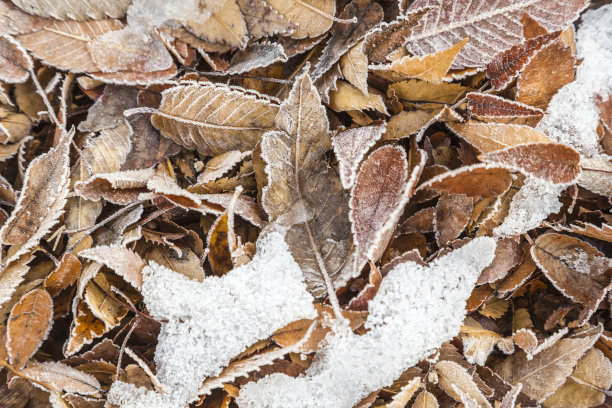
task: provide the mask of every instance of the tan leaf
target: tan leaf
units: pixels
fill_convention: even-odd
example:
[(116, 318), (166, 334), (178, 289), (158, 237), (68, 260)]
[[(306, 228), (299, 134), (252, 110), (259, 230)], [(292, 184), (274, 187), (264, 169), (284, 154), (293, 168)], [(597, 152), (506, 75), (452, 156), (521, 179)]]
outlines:
[(234, 222), (233, 211), (234, 203), (231, 203), (225, 212), (219, 216), (211, 228), (207, 236), (208, 260), (213, 273), (217, 276), (222, 276), (234, 268), (234, 251), (236, 247), (237, 239), (234, 233)]
[(228, 74), (239, 74), (254, 70), (259, 68), (266, 67), (275, 63), (287, 61), (287, 56), (285, 55), (283, 47), (277, 43), (265, 43), (252, 44), (247, 49), (237, 51), (233, 56), (230, 62), (230, 67), (224, 72)]
[(497, 241), (497, 245), (495, 253), (495, 257), (491, 264), (484, 269), (476, 283), (478, 285), (495, 282), (503, 278), (508, 274), (510, 270), (521, 262), (523, 258), (524, 252), (520, 245), (513, 238), (505, 238)]
[(483, 304), (478, 311), (481, 314), (492, 319), (498, 319), (502, 317), (508, 310), (510, 306), (510, 302), (504, 299), (496, 298), (494, 297)]
[(460, 194), (454, 194), (442, 193), (436, 206), (434, 221), (436, 234), (435, 235), (439, 247), (445, 247), (460, 235), (467, 225), (474, 207), (473, 198)]
[(0, 143), (15, 142), (20, 142), (29, 134), (32, 126), (32, 122), (26, 114), (12, 112), (9, 110), (5, 110), (4, 107), (0, 106)]
[(543, 402), (543, 406), (547, 407), (568, 408), (587, 408), (603, 404), (606, 396), (603, 390), (608, 390), (612, 384), (612, 364), (608, 358), (606, 358), (602, 351), (592, 348), (579, 360), (572, 374), (562, 386), (552, 395)]
[(214, 157), (206, 163), (206, 166), (202, 172), (198, 176), (197, 183), (206, 183), (218, 179), (227, 173), (235, 166), (243, 160), (250, 152), (241, 153), (240, 151), (236, 150), (232, 151), (229, 151)]
[(291, 35), (291, 38), (298, 39), (307, 37), (310, 38), (316, 37), (328, 31), (332, 24), (336, 9), (336, 4), (335, 0), (266, 0), (269, 5), (298, 27)]
[(113, 18), (120, 18), (124, 17), (131, 0), (106, 0), (103, 2), (97, 2), (94, 0), (61, 0), (55, 1), (51, 4), (43, 0), (10, 0), (16, 5), (27, 13), (49, 18), (55, 18), (61, 20), (90, 20), (101, 19), (107, 16)]
[[(408, 168), (408, 163), (404, 149), (396, 146), (383, 146), (371, 153), (363, 164), (353, 187), (349, 204), (351, 211), (349, 217), (352, 222), (353, 238), (357, 253), (374, 262), (378, 260), (386, 248), (405, 205), (413, 191), (417, 176), (409, 175)], [(421, 157), (421, 166), (413, 172), (419, 175), (424, 163), (424, 153)]]
[(5, 265), (30, 249), (53, 227), (64, 210), (64, 206), (69, 192), (68, 188), (69, 182), (69, 161), (70, 145), (73, 133), (63, 135), (58, 145), (47, 153), (39, 156), (32, 161), (27, 169), (22, 191), (15, 208), (7, 221), (0, 230), (0, 243), (12, 245), (9, 255), (3, 261)]
[(550, 281), (565, 295), (571, 299), (586, 306), (600, 298), (600, 292), (606, 291), (611, 279), (605, 272), (612, 266), (612, 260), (584, 241), (570, 236), (554, 233), (539, 236), (531, 250), (532, 257)]
[(492, 331), (484, 329), (474, 318), (467, 317), (464, 324), (461, 328), (460, 335), (463, 345), (463, 353), (468, 363), (472, 364), (485, 365), (487, 359), (494, 347), (498, 342), (502, 341), (502, 337), (498, 334)]
[(512, 182), (512, 177), (509, 171), (505, 168), (492, 165), (479, 165), (467, 166), (435, 176), (419, 186), (417, 190), (429, 189), (433, 189), (454, 194), (464, 194), (471, 197), (483, 197), (483, 198), (500, 195), (507, 191)]
[(612, 162), (603, 158), (596, 157), (594, 158), (581, 158), (580, 163), (582, 171), (577, 182), (582, 186), (596, 193), (606, 196), (612, 196)]
[(391, 117), (387, 123), (386, 132), (383, 136), (383, 140), (405, 138), (417, 133), (422, 128), (441, 111), (437, 109), (435, 110), (427, 110), (403, 111), (398, 114)]
[(188, 248), (181, 248), (181, 254), (177, 254), (176, 251), (166, 249), (157, 245), (153, 245), (144, 252), (142, 254), (144, 260), (157, 262), (156, 263), (169, 269), (184, 275), (193, 280), (202, 281), (204, 277), (204, 272), (201, 266), (200, 259), (195, 252)]
[(27, 252), (4, 267), (0, 271), (0, 305), (5, 304), (12, 297), (15, 290), (21, 283), (29, 268), (27, 264), (33, 259), (33, 252)]
[(465, 400), (464, 394), (479, 405), (477, 406), (491, 408), (490, 404), (476, 385), (474, 381), (465, 368), (454, 362), (450, 361), (441, 361), (436, 364), (435, 369), (438, 375), (439, 385), (444, 391), (458, 402), (462, 402), (466, 405), (470, 402)]
[(470, 39), (466, 38), (461, 41), (445, 49), (434, 53), (421, 56), (407, 56), (392, 62), (388, 68), (392, 71), (398, 73), (403, 76), (415, 78), (438, 84), (442, 83), (455, 58), (461, 50), (467, 43)]
[(506, 277), (500, 281), (495, 283), (494, 286), (499, 293), (504, 294), (515, 290), (525, 283), (535, 270), (536, 270), (537, 266), (532, 257), (528, 244), (524, 243), (522, 246), (524, 255), (521, 263), (508, 273)]
[(12, 309), (7, 324), (7, 349), (10, 362), (15, 368), (19, 370), (24, 367), (28, 360), (37, 350), (49, 334), (52, 322), (53, 310), (53, 305), (52, 300), (48, 293), (42, 289), (34, 289), (24, 295)]
[(247, 151), (252, 150), (265, 132), (274, 128), (274, 118), (278, 111), (278, 106), (262, 96), (222, 85), (218, 85), (210, 84), (185, 85), (177, 86), (164, 91), (160, 109), (152, 116), (152, 123), (164, 135), (189, 149), (196, 150), (205, 155), (218, 155), (233, 150)]
[(66, 252), (62, 257), (59, 264), (45, 279), (44, 283), (44, 287), (51, 296), (54, 297), (61, 291), (74, 283), (81, 273), (81, 263), (77, 257), (71, 253)]
[(261, 145), (262, 157), (265, 161), (268, 184), (263, 191), (262, 203), (271, 220), (293, 226), (286, 235), (286, 240), (295, 259), (301, 267), (310, 290), (320, 296), (324, 291), (323, 272), (317, 258), (324, 253), (324, 266), (332, 280), (338, 279), (342, 274), (343, 267), (348, 269), (347, 261), (353, 254), (347, 194), (342, 188), (339, 176), (333, 168), (328, 168), (325, 161), (325, 153), (332, 147), (325, 110), (308, 74), (304, 73), (297, 78), (289, 95), (282, 105), (276, 118), (276, 124), (281, 131), (269, 132), (264, 135)]
[(428, 10), (413, 12), (403, 15), (398, 16), (397, 19), (389, 23), (383, 22), (376, 28), (370, 31), (366, 37), (365, 42), (365, 53), (368, 57), (371, 63), (386, 63), (388, 55), (393, 51), (405, 44), (405, 40), (411, 29), (425, 13), (427, 11)]
[(129, 310), (121, 305), (117, 300), (121, 300), (125, 305), (126, 301), (122, 297), (118, 297), (112, 289), (114, 287), (131, 298), (132, 302), (138, 302), (139, 295), (122, 279), (116, 275), (103, 270), (87, 283), (84, 298), (91, 311), (94, 316), (104, 322), (108, 330), (115, 328), (127, 314)]
[(351, 84), (361, 91), (364, 95), (368, 95), (367, 75), (368, 77), (368, 60), (363, 50), (364, 46), (364, 42), (362, 41), (355, 45), (340, 58), (340, 67), (343, 77)]
[[(449, 83), (434, 84), (416, 79), (394, 83), (389, 86), (399, 98), (417, 103), (423, 101), (436, 102), (450, 104), (457, 102), (463, 97), (468, 90), (468, 88), (456, 83), (449, 84)], [(435, 105), (434, 108), (440, 108), (440, 105)]]
[(56, 390), (85, 395), (91, 395), (100, 393), (102, 387), (96, 378), (92, 375), (88, 374), (59, 362), (47, 362), (45, 363), (36, 363), (28, 366), (22, 372), (28, 376), (51, 386)]
[(129, 249), (124, 247), (108, 246), (98, 246), (87, 250), (81, 251), (78, 255), (84, 258), (104, 264), (112, 270), (135, 288), (140, 290), (142, 285), (142, 271), (146, 264), (136, 253)]
[(330, 101), (329, 105), (331, 109), (341, 112), (344, 111), (374, 109), (388, 116), (388, 112), (382, 98), (382, 94), (373, 88), (369, 88), (367, 96), (354, 86), (344, 81), (340, 80), (336, 82), (337, 90), (331, 90), (329, 94)]
[(571, 373), (577, 362), (584, 354), (597, 340), (602, 331), (602, 326), (590, 328), (576, 335), (559, 340), (552, 346), (541, 352), (529, 361), (525, 352), (521, 351), (505, 359), (494, 367), (494, 371), (512, 386), (522, 382), (523, 387), (522, 392), (528, 396), (540, 402), (557, 390)]
[(26, 51), (20, 44), (11, 37), (4, 34), (0, 36), (0, 80), (6, 83), (20, 83), (24, 82), (28, 79), (30, 70), (33, 70), (33, 63)]
[(538, 345), (538, 341), (536, 336), (534, 332), (530, 329), (522, 328), (515, 332), (512, 337), (516, 345), (527, 353), (527, 357), (529, 360), (530, 355), (535, 350)]
[[(573, 81), (576, 68), (575, 64), (576, 60), (570, 47), (566, 47), (561, 38), (558, 38), (541, 50), (537, 54), (525, 68), (517, 81), (517, 90), (516, 100), (523, 103), (542, 109), (546, 109), (550, 101), (560, 88), (568, 83)], [(554, 66), (554, 70), (550, 69)]]
[(275, 35), (275, 34), (286, 35), (295, 31), (297, 26), (275, 10), (263, 0), (238, 0), (238, 4), (247, 24), (248, 33), (251, 38), (257, 38)]
[(339, 172), (341, 181), (344, 188), (348, 189), (353, 186), (359, 165), (370, 148), (372, 148), (379, 139), (385, 130), (385, 122), (379, 121), (370, 125), (356, 128), (350, 128), (339, 132), (332, 137), (332, 144), (334, 152), (339, 163)]
[(73, 320), (69, 337), (64, 346), (64, 355), (68, 357), (79, 351), (84, 346), (92, 343), (95, 339), (100, 337), (110, 330), (103, 321), (94, 316), (85, 301), (80, 301), (77, 306), (73, 311), (74, 320)]
[(148, 191), (147, 186), (147, 182), (154, 176), (155, 172), (153, 169), (143, 169), (141, 170), (132, 170), (120, 172), (96, 174), (84, 181), (78, 181), (74, 186), (75, 192), (85, 199), (93, 201), (99, 201), (103, 199), (116, 204), (123, 205), (129, 204), (137, 200), (139, 195)]
[(121, 29), (122, 25), (118, 20), (104, 19), (91, 22), (47, 20), (40, 30), (16, 36), (18, 41), (37, 58), (54, 67), (75, 72), (97, 72), (98, 68), (88, 50), (88, 44), (98, 36), (110, 31)]
[(489, 78), (494, 89), (499, 91), (507, 87), (508, 84), (519, 75), (540, 49), (558, 36), (558, 32), (527, 39), (526, 41), (496, 55), (487, 67), (487, 78)]
[(423, 389), (418, 395), (411, 407), (412, 408), (439, 408), (438, 402), (435, 396), (431, 393)]
[(345, 20), (356, 19), (356, 23), (348, 24), (336, 24), (330, 31), (330, 37), (326, 44), (319, 59), (311, 72), (311, 76), (315, 81), (331, 68), (342, 56), (348, 50), (360, 41), (366, 34), (370, 30), (380, 23), (383, 18), (383, 8), (377, 3), (367, 0), (353, 0), (345, 6), (339, 17)]
[(219, 0), (221, 1), (195, 3), (199, 5), (199, 10), (195, 11), (192, 15), (186, 15), (182, 16), (180, 21), (190, 33), (211, 43), (227, 45), (233, 47), (245, 48), (248, 40), (246, 22), (236, 0)]
[(568, 184), (577, 179), (581, 171), (579, 166), (580, 158), (579, 153), (572, 148), (560, 143), (530, 143), (516, 146), (497, 151), (491, 152), (478, 157), (483, 161), (494, 164), (500, 164), (519, 171), (528, 176), (539, 178), (555, 184)]
[(431, 8), (413, 29), (406, 39), (408, 51), (416, 55), (423, 55), (439, 51), (454, 43), (456, 39), (469, 37), (470, 41), (462, 50), (453, 63), (452, 68), (457, 69), (485, 66), (499, 53), (523, 41), (521, 19), (526, 12), (550, 32), (563, 29), (578, 17), (579, 13), (587, 6), (588, 2), (583, 0), (544, 0), (518, 1), (506, 0), (492, 3), (484, 0), (480, 0), (473, 4), (467, 1), (458, 5), (451, 0), (418, 0), (410, 4), (407, 12)]
[(411, 380), (405, 385), (401, 388), (399, 392), (394, 395), (391, 402), (383, 407), (387, 408), (404, 408), (421, 386), (422, 385), (422, 381), (420, 377), (416, 377)]
[(447, 123), (446, 125), (454, 132), (468, 142), (481, 153), (487, 153), (514, 146), (527, 143), (545, 143), (552, 142), (548, 137), (532, 128), (527, 126), (487, 123), (481, 123), (469, 121), (465, 123)]

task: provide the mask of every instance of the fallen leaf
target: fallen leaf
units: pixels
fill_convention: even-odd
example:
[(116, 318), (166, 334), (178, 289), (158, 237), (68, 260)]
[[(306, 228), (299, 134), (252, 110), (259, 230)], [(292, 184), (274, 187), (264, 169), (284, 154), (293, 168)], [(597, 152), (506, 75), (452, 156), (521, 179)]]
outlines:
[(48, 335), (52, 324), (53, 308), (52, 300), (48, 293), (42, 289), (34, 289), (24, 295), (12, 309), (7, 324), (7, 340), (6, 345), (10, 363), (18, 370), (22, 369), (26, 364), (29, 359), (38, 349)]
[(491, 264), (485, 268), (476, 283), (478, 285), (495, 282), (507, 276), (510, 270), (521, 262), (523, 258), (524, 252), (520, 245), (513, 238), (506, 238), (498, 240), (494, 259)]
[(62, 257), (58, 266), (45, 278), (44, 285), (45, 290), (53, 297), (57, 296), (61, 291), (74, 283), (80, 275), (81, 271), (81, 263), (75, 255), (67, 252)]
[(608, 196), (612, 196), (612, 163), (608, 160), (601, 158), (586, 158), (582, 157), (580, 160), (581, 173), (577, 182), (582, 186), (596, 193)]
[(33, 64), (26, 50), (16, 41), (12, 37), (3, 34), (0, 38), (0, 80), (6, 83), (21, 83), (26, 81), (29, 77), (30, 73), (33, 69)]
[[(471, 92), (466, 95), (468, 111), (474, 116), (482, 118), (501, 118), (522, 116), (529, 117), (536, 117), (540, 118), (545, 114), (542, 110), (525, 104), (507, 99), (494, 95)], [(522, 143), (527, 142), (523, 140)]]
[(23, 370), (23, 374), (49, 385), (56, 391), (62, 391), (84, 395), (91, 395), (98, 394), (101, 390), (101, 386), (97, 379), (93, 376), (59, 362), (48, 362), (44, 363), (37, 363), (30, 365)]
[(434, 221), (436, 236), (436, 241), (439, 247), (445, 247), (460, 235), (467, 225), (474, 207), (473, 198), (460, 194), (454, 194), (442, 193), (436, 206)]
[(367, 96), (363, 94), (360, 90), (347, 82), (340, 80), (336, 83), (337, 89), (335, 90), (331, 90), (329, 94), (330, 103), (329, 104), (330, 108), (339, 112), (345, 111), (374, 109), (388, 116), (388, 112), (382, 98), (381, 94), (373, 88), (369, 88)]
[(340, 58), (340, 67), (343, 77), (351, 84), (361, 91), (366, 97), (368, 93), (367, 77), (368, 75), (368, 59), (364, 52), (364, 40), (353, 46), (353, 47)]
[(113, 0), (100, 3), (90, 0), (62, 0), (55, 2), (51, 5), (43, 0), (10, 0), (16, 5), (27, 13), (49, 18), (54, 18), (62, 20), (83, 20), (101, 19), (106, 16), (114, 18), (120, 18), (124, 17), (131, 0)]
[[(457, 401), (462, 402), (466, 405), (470, 403), (471, 400), (477, 403), (479, 407), (486, 407), (491, 408), (490, 404), (476, 385), (474, 381), (465, 368), (454, 362), (450, 361), (440, 361), (435, 365), (435, 369), (438, 375), (439, 385), (445, 392)], [(467, 400), (465, 396), (469, 398)]]
[(291, 38), (297, 39), (316, 37), (328, 31), (332, 24), (336, 9), (336, 2), (333, 0), (266, 0), (269, 5), (298, 27), (291, 35)]
[(552, 142), (549, 138), (540, 132), (528, 126), (500, 124), (492, 123), (480, 123), (472, 121), (464, 123), (446, 123), (446, 125), (454, 132), (473, 146), (478, 151), (482, 153), (487, 153), (527, 143), (547, 143)]
[(80, 252), (79, 256), (92, 261), (98, 262), (107, 266), (129, 283), (136, 289), (141, 289), (142, 283), (142, 271), (146, 264), (137, 254), (128, 248), (113, 246), (97, 246)]
[(493, 165), (487, 165), (479, 164), (475, 165), (462, 167), (456, 170), (446, 172), (432, 178), (419, 186), (416, 190), (432, 189), (443, 191), (453, 194), (462, 194), (472, 197), (481, 197), (483, 198), (500, 195), (507, 191), (512, 182), (512, 177), (510, 173), (506, 168)]

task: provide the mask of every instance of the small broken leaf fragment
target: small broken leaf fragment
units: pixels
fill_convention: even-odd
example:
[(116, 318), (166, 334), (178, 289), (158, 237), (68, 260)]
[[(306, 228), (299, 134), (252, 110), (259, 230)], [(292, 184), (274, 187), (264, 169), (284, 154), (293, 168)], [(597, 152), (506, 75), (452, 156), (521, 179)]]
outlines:
[(34, 289), (24, 295), (12, 309), (7, 324), (7, 350), (10, 362), (15, 368), (19, 370), (24, 367), (31, 356), (35, 353), (47, 336), (51, 326), (53, 314), (53, 303), (49, 294), (43, 289)]

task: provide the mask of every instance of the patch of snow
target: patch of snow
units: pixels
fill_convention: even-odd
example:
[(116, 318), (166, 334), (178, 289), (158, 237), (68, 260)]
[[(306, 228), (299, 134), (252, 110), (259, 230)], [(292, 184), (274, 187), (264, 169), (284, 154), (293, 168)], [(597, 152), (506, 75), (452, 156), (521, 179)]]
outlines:
[(596, 130), (598, 125), (599, 113), (595, 98), (599, 94), (607, 95), (612, 92), (612, 35), (612, 5), (607, 5), (598, 9), (589, 11), (583, 15), (581, 24), (577, 32), (577, 57), (583, 60), (578, 68), (575, 81), (564, 86), (553, 98), (548, 108), (548, 112), (536, 128), (545, 133), (553, 140), (571, 146), (587, 157), (597, 156), (601, 153)]
[(294, 260), (284, 240), (284, 231), (269, 229), (262, 232), (257, 244), (258, 252), (250, 263), (233, 270), (223, 277), (208, 277), (202, 282), (193, 281), (180, 274), (153, 263), (143, 270), (143, 295), (148, 310), (152, 317), (163, 321), (156, 352), (157, 378), (164, 388), (165, 394), (137, 389), (124, 383), (114, 382), (108, 400), (123, 407), (181, 408), (198, 397), (198, 390), (205, 378), (217, 376), (230, 360), (254, 343), (293, 321), (316, 316), (312, 297), (307, 291), (300, 268)]
[(369, 317), (365, 327), (370, 330), (362, 336), (355, 335), (347, 327), (337, 327), (326, 339), (327, 345), (317, 356), (316, 360), (304, 376), (292, 378), (283, 374), (273, 374), (257, 382), (251, 382), (242, 387), (237, 402), (240, 408), (348, 408), (352, 407), (368, 394), (392, 383), (404, 370), (420, 361), (443, 343), (457, 334), (465, 316), (465, 304), (481, 271), (493, 260), (496, 245), (494, 238), (482, 237), (475, 240), (424, 267), (413, 262), (406, 262), (398, 265), (383, 279), (379, 292), (369, 305)]
[(542, 222), (547, 218), (549, 214), (558, 212), (561, 208), (562, 204), (558, 199), (559, 195), (567, 187), (563, 185), (556, 185), (541, 179), (533, 178), (527, 178), (523, 186), (518, 193), (514, 196), (510, 205), (509, 213), (502, 224), (494, 229), (494, 235), (503, 237), (523, 234), (532, 229), (539, 227)]

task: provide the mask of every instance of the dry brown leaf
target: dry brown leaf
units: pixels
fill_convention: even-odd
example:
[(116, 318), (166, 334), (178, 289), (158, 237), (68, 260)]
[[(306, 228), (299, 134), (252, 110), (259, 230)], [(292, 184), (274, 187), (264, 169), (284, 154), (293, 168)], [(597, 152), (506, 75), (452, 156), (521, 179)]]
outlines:
[(180, 22), (189, 33), (212, 44), (221, 44), (226, 46), (244, 48), (248, 40), (247, 24), (236, 0), (221, 0), (213, 2), (204, 2), (194, 3), (199, 6), (197, 10), (193, 10), (193, 14), (181, 16)]
[(550, 281), (565, 295), (571, 299), (585, 306), (592, 303), (601, 301), (601, 291), (606, 292), (610, 283), (610, 276), (605, 273), (612, 265), (612, 260), (584, 241), (567, 235), (552, 233), (539, 236), (531, 250), (532, 257)]
[(0, 230), (0, 243), (11, 246), (8, 256), (2, 261), (6, 265), (35, 246), (42, 237), (57, 223), (58, 219), (63, 212), (68, 194), (69, 174), (69, 161), (70, 145), (73, 133), (63, 135), (58, 146), (47, 153), (39, 156), (31, 162), (26, 171), (23, 189), (15, 208), (7, 221)]
[(251, 71), (259, 68), (266, 67), (275, 63), (287, 61), (287, 56), (285, 55), (283, 47), (277, 43), (269, 43), (265, 42), (251, 45), (246, 49), (237, 51), (233, 56), (230, 62), (230, 67), (224, 72), (228, 74), (239, 74)]
[(515, 290), (525, 283), (535, 270), (537, 267), (531, 256), (530, 249), (525, 242), (522, 246), (524, 255), (521, 263), (517, 267), (510, 271), (504, 279), (494, 284), (497, 291), (502, 295)]
[(558, 32), (527, 39), (526, 41), (496, 55), (487, 67), (487, 78), (489, 78), (494, 89), (499, 91), (507, 87), (523, 70), (541, 48), (558, 36)]
[(208, 83), (177, 86), (164, 91), (160, 109), (152, 116), (152, 123), (163, 135), (192, 150), (197, 150), (204, 155), (218, 155), (233, 150), (247, 151), (253, 149), (265, 131), (274, 129), (274, 119), (279, 107), (261, 95), (249, 93), (239, 89)]
[(457, 401), (469, 406), (470, 402), (473, 401), (480, 407), (492, 408), (490, 404), (476, 385), (476, 384), (465, 368), (452, 361), (440, 361), (435, 365), (435, 369), (438, 375), (439, 386), (449, 395)]
[(208, 250), (207, 257), (213, 273), (217, 276), (222, 276), (234, 268), (234, 252), (238, 243), (237, 238), (234, 232), (234, 202), (232, 202), (225, 212), (219, 216), (209, 231), (207, 238), (207, 246)]
[(130, 298), (133, 303), (137, 302), (139, 298), (139, 294), (132, 289), (124, 280), (106, 270), (102, 270), (92, 279), (87, 284), (84, 295), (84, 299), (92, 313), (97, 318), (104, 322), (108, 330), (116, 327), (129, 311), (116, 300), (120, 300), (124, 305), (126, 302), (124, 298), (116, 296), (113, 286)]
[(479, 156), (480, 160), (493, 164), (499, 164), (515, 170), (520, 171), (527, 176), (539, 178), (554, 184), (569, 184), (573, 182), (577, 179), (581, 172), (579, 164), (580, 160), (580, 154), (569, 146), (559, 143), (530, 143), (507, 148), (502, 150), (492, 152)]
[(388, 69), (399, 74), (404, 77), (410, 77), (419, 79), (438, 84), (442, 83), (446, 79), (446, 75), (452, 64), (455, 58), (461, 50), (467, 43), (470, 39), (466, 38), (449, 47), (434, 53), (421, 56), (407, 56), (396, 60), (391, 63)]
[[(262, 157), (265, 161), (268, 184), (263, 191), (262, 203), (271, 220), (287, 225), (292, 225), (285, 238), (296, 260), (301, 267), (310, 290), (319, 295), (324, 293), (323, 274), (328, 273), (332, 280), (343, 278), (343, 267), (352, 272), (347, 265), (353, 253), (350, 225), (348, 217), (348, 195), (342, 188), (339, 176), (333, 168), (328, 168), (325, 161), (325, 153), (332, 147), (325, 110), (308, 74), (304, 73), (297, 78), (289, 95), (282, 105), (276, 118), (276, 124), (281, 131), (269, 132), (264, 135), (261, 145)], [(319, 255), (323, 253), (325, 271), (320, 270)]]
[(74, 191), (82, 197), (88, 200), (95, 201), (99, 201), (103, 199), (116, 204), (125, 205), (129, 204), (137, 200), (139, 195), (148, 191), (147, 184), (150, 178), (154, 176), (155, 172), (153, 169), (143, 169), (120, 172), (96, 174), (84, 181), (78, 181), (74, 186)]
[(373, 147), (385, 131), (385, 123), (381, 121), (377, 121), (371, 125), (343, 130), (336, 134), (332, 138), (332, 144), (334, 152), (339, 163), (339, 172), (341, 181), (344, 188), (348, 189), (353, 186), (359, 165), (365, 156), (369, 149)]
[(514, 146), (527, 143), (545, 143), (552, 142), (549, 138), (540, 132), (528, 126), (512, 125), (489, 123), (480, 123), (471, 121), (464, 123), (448, 123), (446, 124), (451, 130), (464, 139), (480, 152), (487, 153)]
[(466, 95), (468, 111), (473, 115), (479, 118), (493, 118), (497, 119), (504, 118), (527, 117), (532, 117), (541, 118), (544, 113), (541, 109), (536, 108), (514, 101), (497, 96), (484, 93), (477, 93), (473, 92)]
[[(441, 108), (441, 104), (451, 104), (460, 100), (468, 90), (468, 88), (456, 83), (449, 84), (449, 83), (434, 84), (416, 79), (394, 83), (389, 86), (395, 93), (398, 98), (412, 102), (436, 102), (439, 104), (432, 104), (431, 108)], [(425, 106), (421, 105), (421, 108), (426, 109), (430, 108), (425, 103)]]
[(521, 262), (523, 258), (524, 252), (518, 242), (512, 238), (505, 238), (497, 241), (497, 245), (495, 253), (495, 257), (491, 264), (486, 267), (481, 274), (476, 283), (478, 285), (495, 282), (503, 278), (508, 274), (510, 270)]
[(336, 24), (330, 31), (330, 37), (319, 59), (311, 72), (311, 76), (315, 81), (330, 69), (347, 51), (361, 40), (366, 34), (370, 30), (378, 24), (383, 18), (383, 8), (377, 3), (367, 0), (353, 0), (346, 5), (339, 17), (345, 20), (356, 18), (357, 24)]
[(59, 265), (45, 278), (44, 287), (51, 296), (54, 297), (64, 289), (73, 284), (80, 275), (81, 271), (81, 263), (75, 255), (71, 253), (65, 253), (60, 260)]
[(18, 35), (17, 40), (37, 58), (52, 66), (73, 72), (97, 72), (98, 68), (88, 50), (88, 44), (98, 36), (110, 31), (121, 29), (122, 25), (118, 20), (104, 19), (90, 22), (47, 20), (41, 29), (30, 33)]
[(368, 95), (368, 87), (367, 83), (368, 69), (367, 65), (368, 61), (367, 57), (364, 52), (364, 40), (353, 46), (353, 47), (340, 58), (340, 67), (343, 77), (351, 84), (361, 91), (364, 95)]
[(214, 157), (206, 163), (206, 167), (204, 169), (198, 176), (197, 181), (201, 184), (218, 179), (225, 175), (227, 173), (235, 166), (243, 160), (246, 156), (250, 155), (250, 152), (246, 152), (242, 153), (237, 150), (233, 150)]
[(12, 309), (7, 324), (7, 341), (6, 346), (10, 362), (15, 368), (19, 370), (24, 367), (28, 360), (38, 349), (48, 335), (51, 327), (53, 314), (53, 303), (51, 298), (47, 292), (43, 289), (34, 289), (24, 295)]
[(612, 196), (612, 163), (611, 161), (601, 157), (587, 158), (582, 157), (580, 161), (580, 164), (582, 171), (577, 182), (582, 186), (596, 193), (606, 196)]
[(439, 406), (438, 402), (435, 396), (431, 393), (423, 389), (417, 396), (411, 407), (412, 408), (438, 408)]
[(0, 106), (0, 143), (15, 142), (20, 142), (25, 139), (30, 132), (32, 126), (32, 122), (29, 117), (25, 114), (12, 112), (4, 107)]
[(362, 93), (359, 89), (345, 81), (340, 80), (336, 82), (337, 89), (330, 91), (329, 96), (330, 101), (329, 105), (331, 109), (340, 112), (355, 110), (362, 111), (360, 110), (374, 109), (388, 116), (388, 112), (382, 98), (382, 94), (373, 88), (369, 88), (367, 96)]
[(382, 275), (380, 271), (376, 267), (371, 264), (371, 268), (369, 276), (368, 282), (358, 294), (350, 301), (348, 305), (348, 309), (358, 311), (367, 311), (369, 302), (371, 300), (375, 297), (382, 282)]
[(78, 255), (89, 260), (104, 264), (127, 282), (137, 289), (141, 289), (142, 283), (142, 271), (146, 264), (136, 253), (129, 249), (124, 247), (110, 246), (98, 246), (93, 248), (81, 251)]
[(29, 77), (30, 73), (33, 69), (33, 63), (26, 51), (17, 41), (11, 37), (4, 34), (0, 36), (0, 80), (6, 83), (21, 83), (26, 81)]
[(417, 377), (412, 379), (405, 385), (393, 396), (392, 401), (384, 406), (386, 408), (404, 408), (421, 386), (422, 385), (422, 381), (420, 377)]
[(498, 334), (492, 331), (484, 329), (481, 324), (471, 317), (467, 317), (464, 324), (461, 328), (460, 337), (463, 344), (463, 354), (469, 364), (476, 364), (484, 366), (488, 357), (493, 350), (494, 346), (503, 341), (502, 337)]
[(574, 75), (576, 70), (575, 61), (576, 61), (571, 48), (565, 46), (561, 38), (558, 38), (544, 48), (540, 50), (527, 66), (517, 80), (517, 93), (516, 100), (525, 104), (546, 110), (551, 99), (561, 87), (574, 80)]
[(444, 191), (453, 194), (463, 194), (472, 197), (480, 197), (485, 198), (500, 195), (507, 191), (512, 182), (512, 177), (510, 172), (505, 168), (492, 165), (485, 165), (480, 164), (476, 165), (462, 167), (456, 170), (449, 171), (434, 177), (419, 186), (417, 190), (430, 189), (434, 189), (440, 191)]
[(435, 110), (427, 110), (403, 111), (398, 114), (391, 117), (387, 123), (386, 132), (383, 136), (383, 140), (405, 138), (417, 133), (422, 128), (441, 111), (437, 109)]
[(579, 360), (572, 374), (562, 386), (552, 395), (547, 398), (543, 403), (543, 407), (570, 408), (587, 408), (603, 404), (606, 396), (605, 391), (609, 389), (612, 384), (612, 364), (599, 349), (592, 348)]
[(468, 1), (458, 4), (451, 0), (418, 0), (412, 2), (407, 12), (430, 9), (405, 39), (408, 51), (416, 55), (423, 55), (439, 51), (458, 40), (469, 37), (470, 41), (462, 50), (453, 63), (452, 69), (460, 69), (470, 67), (481, 67), (492, 61), (495, 55), (521, 42), (523, 27), (520, 20), (526, 12), (550, 32), (563, 29), (573, 21), (588, 4), (586, 0), (546, 0), (516, 1), (506, 0), (493, 3), (481, 0), (473, 4)]
[(349, 204), (351, 211), (349, 217), (352, 222), (353, 238), (357, 253), (374, 262), (378, 261), (392, 236), (393, 232), (405, 205), (413, 192), (415, 183), (424, 163), (424, 153), (421, 157), (421, 162), (414, 171), (413, 174), (409, 174), (408, 163), (404, 149), (396, 146), (383, 146), (370, 154), (362, 166), (351, 192), (351, 198)]
[(296, 30), (297, 26), (275, 10), (263, 0), (238, 0), (238, 4), (247, 24), (248, 33), (251, 38), (257, 38), (275, 35), (275, 34), (286, 35), (290, 34)]
[(269, 5), (298, 27), (291, 35), (291, 38), (297, 39), (317, 37), (328, 31), (332, 24), (336, 9), (336, 4), (335, 0), (266, 0)]
[(371, 63), (386, 63), (389, 54), (403, 45), (410, 30), (419, 20), (425, 12), (421, 11), (398, 16), (397, 19), (389, 23), (383, 23), (367, 34), (365, 41), (365, 53), (368, 57)]
[(27, 13), (49, 18), (54, 18), (62, 20), (90, 20), (101, 19), (107, 16), (113, 18), (120, 18), (124, 17), (131, 0), (106, 0), (103, 2), (97, 2), (94, 0), (60, 0), (50, 3), (44, 0), (10, 0), (16, 5)]
[(602, 326), (590, 328), (576, 335), (560, 340), (528, 361), (526, 352), (521, 351), (507, 358), (495, 366), (494, 371), (512, 386), (522, 382), (523, 387), (522, 392), (539, 402), (543, 401), (557, 390), (571, 373), (577, 362), (584, 354), (597, 340), (602, 331)]
[(439, 247), (445, 247), (459, 236), (467, 225), (474, 207), (473, 198), (460, 194), (454, 194), (442, 193), (436, 206), (435, 216), (433, 220), (435, 227), (436, 237), (436, 241)]
[(36, 363), (28, 366), (22, 372), (26, 375), (52, 387), (56, 391), (62, 391), (84, 395), (92, 395), (100, 393), (102, 387), (97, 379), (91, 375), (59, 362), (47, 362), (45, 363)]

